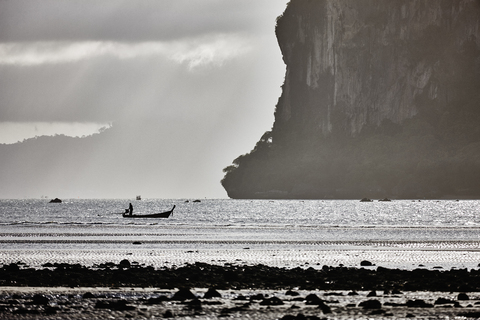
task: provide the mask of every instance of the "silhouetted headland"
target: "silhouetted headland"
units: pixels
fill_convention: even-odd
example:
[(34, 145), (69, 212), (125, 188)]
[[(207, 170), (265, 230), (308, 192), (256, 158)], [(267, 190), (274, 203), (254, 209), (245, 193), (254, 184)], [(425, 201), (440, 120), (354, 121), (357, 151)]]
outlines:
[(292, 0), (277, 22), (276, 34), (286, 67), (285, 79), (275, 113), (273, 128), (264, 134), (250, 153), (238, 157), (226, 168), (222, 184), (231, 198), (335, 198), (339, 199), (384, 198), (480, 198), (480, 97), (478, 90), (480, 79), (480, 28), (480, 3), (476, 1), (451, 0), (427, 1), (404, 0), (400, 1), (370, 0), (310, 1)]

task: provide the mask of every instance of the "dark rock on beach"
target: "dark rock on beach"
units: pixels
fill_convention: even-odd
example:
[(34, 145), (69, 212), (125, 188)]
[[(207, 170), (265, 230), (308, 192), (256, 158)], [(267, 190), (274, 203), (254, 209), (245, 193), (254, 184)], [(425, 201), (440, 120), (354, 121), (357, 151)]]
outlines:
[(58, 198), (57, 198), (50, 200), (49, 203), (62, 203), (62, 200)]
[(260, 305), (267, 306), (273, 306), (284, 305), (284, 302), (280, 299), (277, 297), (273, 297), (271, 298), (265, 299), (260, 302)]
[(322, 299), (320, 299), (317, 295), (313, 294), (309, 294), (305, 299), (306, 303), (306, 305), (319, 305), (324, 303)]
[(465, 293), (459, 293), (457, 299), (460, 300), (469, 300), (469, 296)]
[(205, 294), (203, 298), (205, 299), (220, 298), (222, 297), (220, 293), (216, 290), (212, 288), (209, 288), (209, 289)]
[(178, 300), (183, 301), (185, 300), (196, 299), (196, 297), (189, 289), (185, 288), (181, 288), (176, 292), (172, 298), (172, 300)]
[(381, 302), (375, 299), (371, 300), (367, 300), (360, 303), (359, 302), (359, 306), (364, 308), (365, 309), (379, 309), (382, 307)]
[(434, 306), (431, 304), (427, 303), (423, 300), (419, 299), (415, 299), (417, 300), (411, 300), (407, 301), (407, 307), (416, 308), (431, 308)]
[(289, 290), (285, 293), (285, 295), (290, 296), (299, 296), (299, 293), (295, 291)]
[(32, 300), (32, 304), (39, 305), (47, 305), (49, 303), (49, 299), (43, 295), (39, 294), (37, 294), (33, 296)]
[(85, 299), (91, 299), (96, 297), (90, 292), (87, 292), (83, 294), (82, 298)]
[(121, 261), (120, 260), (119, 266), (118, 264), (119, 269), (129, 269), (131, 266), (131, 264), (129, 260), (125, 259)]
[[(78, 286), (93, 287), (97, 286), (116, 287), (134, 286), (166, 288), (164, 289), (200, 287), (198, 288), (236, 289), (249, 288), (272, 289), (299, 288), (305, 290), (315, 289), (330, 290), (349, 290), (348, 296), (359, 290), (389, 291), (395, 288), (391, 293), (400, 295), (402, 291), (426, 290), (450, 292), (465, 292), (468, 285), (468, 292), (480, 291), (480, 270), (438, 270), (416, 269), (411, 271), (379, 267), (375, 269), (336, 267), (325, 267), (319, 270), (311, 268), (306, 269), (298, 268), (291, 269), (265, 266), (266, 265), (243, 266), (229, 265), (221, 266), (198, 263), (177, 267), (156, 269), (150, 266), (141, 266), (125, 260), (118, 264), (109, 263), (88, 267), (75, 264), (52, 264), (47, 267), (36, 269), (13, 263), (0, 268), (0, 278), (5, 286), (59, 286), (74, 287)], [(194, 299), (190, 296), (184, 299)], [(465, 299), (464, 295), (459, 297)]]
[(117, 300), (113, 301), (98, 301), (95, 306), (95, 308), (97, 308), (115, 310), (123, 311), (128, 310), (133, 310), (136, 308), (133, 306), (127, 305), (127, 301), (125, 300)]

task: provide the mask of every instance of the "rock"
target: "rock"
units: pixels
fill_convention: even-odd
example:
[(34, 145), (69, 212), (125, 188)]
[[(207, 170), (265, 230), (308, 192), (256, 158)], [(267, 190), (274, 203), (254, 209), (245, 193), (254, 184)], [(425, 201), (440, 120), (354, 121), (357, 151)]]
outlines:
[(62, 200), (58, 198), (57, 198), (50, 200), (49, 203), (62, 203)]
[(122, 300), (110, 301), (100, 300), (102, 301), (97, 301), (96, 305), (95, 303), (95, 308), (104, 309), (108, 309), (116, 311), (122, 311), (133, 310), (137, 309), (133, 306), (128, 306), (126, 300)]
[(343, 293), (339, 292), (328, 292), (323, 294), (325, 295), (323, 296), (343, 296)]
[(45, 309), (45, 314), (48, 315), (52, 315), (57, 313), (60, 309), (61, 308), (51, 306), (47, 306)]
[(305, 299), (306, 306), (307, 305), (319, 305), (324, 303), (324, 301), (316, 295), (314, 294), (309, 294)]
[(166, 310), (163, 315), (163, 318), (173, 318), (174, 316), (171, 310)]
[(471, 312), (459, 313), (458, 316), (463, 317), (470, 318), (474, 318), (479, 319), (480, 317), (480, 312), (474, 311)]
[(369, 292), (367, 296), (368, 297), (376, 297), (377, 295), (375, 290), (374, 290), (370, 292)]
[(87, 292), (83, 294), (82, 298), (85, 299), (91, 299), (96, 297), (90, 292)]
[(359, 201), (362, 202), (372, 202), (372, 200), (368, 198), (363, 198)]
[(186, 288), (182, 288), (177, 291), (172, 298), (172, 300), (177, 300), (182, 301), (192, 299), (196, 299), (196, 297), (190, 290)]
[(49, 303), (49, 299), (43, 295), (39, 294), (35, 294), (32, 299), (32, 303), (36, 305), (47, 305)]
[(328, 314), (332, 312), (330, 307), (323, 302), (320, 304), (319, 304), (318, 308), (321, 309), (324, 314)]
[(291, 290), (288, 290), (285, 294), (285, 295), (290, 296), (299, 296), (299, 293)]
[(425, 302), (426, 301), (419, 299), (415, 299), (417, 300), (408, 300), (407, 303), (407, 307), (418, 308), (431, 308), (434, 306), (431, 304), (429, 304)]
[(444, 298), (441, 297), (437, 299), (434, 303), (434, 305), (453, 304), (455, 304), (455, 301), (454, 301)]
[(212, 288), (209, 288), (207, 292), (205, 294), (203, 298), (205, 299), (220, 298), (222, 297), (220, 293), (216, 290)]
[[(225, 175), (222, 184), (231, 198), (298, 199), (313, 198), (361, 198), (366, 192), (373, 197), (384, 196), (386, 190), (395, 190), (397, 198), (446, 196), (450, 192), (479, 197), (480, 189), (476, 187), (480, 165), (477, 161), (468, 165), (470, 159), (478, 159), (480, 149), (476, 147), (480, 135), (471, 133), (472, 128), (476, 128), (480, 114), (478, 88), (480, 81), (480, 31), (477, 26), (480, 14), (480, 7), (477, 1), (396, 1), (372, 0), (367, 3), (352, 0), (314, 1), (292, 0), (277, 21), (276, 34), (286, 67), (285, 80), (275, 110), (275, 121), (271, 129), (262, 136), (250, 154), (242, 155), (241, 161), (224, 169)], [(442, 172), (443, 179), (450, 182), (448, 190), (428, 181), (438, 181), (438, 172)], [(435, 159), (443, 170), (429, 170), (425, 159)], [(424, 147), (424, 139), (436, 147), (434, 151)], [(465, 162), (455, 152), (464, 148), (469, 152), (462, 151)], [(393, 148), (401, 142), (404, 148)], [(456, 179), (461, 171), (463, 179)], [(420, 166), (408, 166), (416, 162)]]
[(459, 293), (457, 299), (458, 300), (470, 300), (468, 295), (465, 293)]
[(282, 300), (277, 297), (271, 297), (273, 298), (265, 299), (259, 303), (261, 304), (259, 305), (275, 306), (279, 305), (283, 305), (285, 303)]
[(360, 265), (363, 266), (371, 266), (375, 265), (371, 262), (366, 260), (362, 261), (361, 261)]
[(121, 261), (120, 262), (118, 265), (119, 269), (129, 269), (131, 266), (131, 262), (130, 264), (129, 260), (125, 259)]
[(198, 311), (202, 310), (202, 305), (201, 301), (197, 298), (194, 299), (187, 303), (188, 308)]
[(365, 309), (380, 309), (381, 307), (382, 306), (380, 301), (373, 299), (375, 300), (367, 300), (359, 303), (359, 306), (364, 308)]
[(16, 272), (20, 271), (20, 266), (16, 263), (10, 263), (10, 264), (3, 267), (6, 271), (15, 273)]

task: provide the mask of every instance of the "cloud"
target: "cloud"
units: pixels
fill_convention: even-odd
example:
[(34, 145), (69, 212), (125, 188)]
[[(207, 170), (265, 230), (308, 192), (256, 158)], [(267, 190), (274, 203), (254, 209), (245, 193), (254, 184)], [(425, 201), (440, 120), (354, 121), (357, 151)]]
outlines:
[[(101, 134), (94, 134), (85, 139), (72, 139), (61, 137), (33, 139), (27, 142), (0, 146), (0, 175), (4, 188), (0, 188), (0, 197), (36, 197), (38, 193), (90, 197), (129, 197), (138, 193), (145, 197), (175, 198), (180, 197), (227, 197), (219, 181), (223, 176), (222, 169), (240, 154), (250, 151), (258, 139), (272, 124), (275, 104), (280, 94), (285, 68), (275, 36), (275, 18), (282, 13), (288, 0), (248, 0), (236, 1), (214, 0), (68, 0), (13, 0), (0, 3), (0, 139), (6, 137), (1, 130), (2, 123), (13, 122), (18, 127), (29, 124), (22, 132), (30, 133), (17, 140), (48, 134), (43, 125), (54, 127), (53, 134), (66, 134), (62, 124), (69, 126), (68, 133), (74, 136), (90, 135), (112, 121), (115, 125)], [(99, 124), (92, 129), (84, 129), (80, 135), (72, 133), (86, 123)]]
[(187, 63), (190, 69), (194, 69), (199, 67), (211, 65), (214, 66), (221, 66), (227, 61), (244, 54), (252, 50), (251, 42), (247, 38), (234, 35), (225, 35), (221, 34), (214, 37), (208, 37), (194, 40), (190, 42), (183, 41), (176, 44), (176, 47), (170, 55), (171, 59), (179, 63)]
[(103, 56), (112, 57), (123, 60), (144, 57), (158, 56), (172, 60), (180, 64), (187, 64), (191, 70), (203, 66), (222, 66), (225, 62), (251, 50), (250, 40), (244, 36), (224, 34), (215, 34), (192, 39), (185, 39), (167, 42), (120, 42), (106, 41), (58, 42), (53, 41), (41, 42), (0, 43), (0, 65), (31, 66), (49, 64), (71, 63)]
[(248, 0), (236, 1), (214, 0), (101, 0), (71, 0), (67, 1), (51, 0), (5, 0), (0, 2), (0, 38), (2, 42), (57, 41), (116, 41), (120, 42), (141, 41), (166, 41), (215, 33), (252, 32), (256, 33), (266, 28), (272, 33), (275, 19), (285, 7), (286, 0)]

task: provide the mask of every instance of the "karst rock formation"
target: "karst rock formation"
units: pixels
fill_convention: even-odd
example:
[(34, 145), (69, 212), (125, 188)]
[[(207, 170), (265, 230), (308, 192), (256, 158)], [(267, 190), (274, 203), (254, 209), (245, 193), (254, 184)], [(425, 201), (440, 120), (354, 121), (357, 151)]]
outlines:
[(285, 79), (275, 113), (275, 121), (271, 130), (265, 133), (251, 152), (234, 160), (232, 165), (225, 168), (222, 183), (231, 198), (313, 198), (317, 199), (330, 198), (476, 198), (480, 198), (480, 0), (292, 0), (277, 21), (276, 34), (286, 67)]

